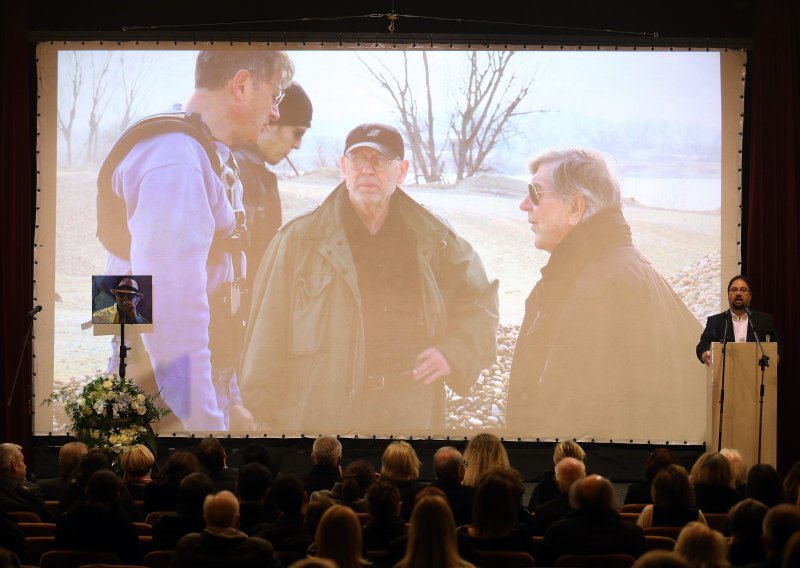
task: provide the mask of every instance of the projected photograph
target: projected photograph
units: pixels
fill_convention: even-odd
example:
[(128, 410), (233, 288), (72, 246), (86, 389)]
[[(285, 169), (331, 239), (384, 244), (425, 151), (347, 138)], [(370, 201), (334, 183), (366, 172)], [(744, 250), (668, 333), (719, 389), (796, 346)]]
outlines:
[(123, 324), (127, 325), (152, 323), (152, 276), (112, 275), (106, 276), (94, 275), (91, 280), (92, 288), (92, 314), (91, 323), (95, 325), (112, 324), (117, 326)]
[[(160, 434), (212, 432), (259, 435), (464, 436), (486, 429), (512, 439), (703, 443), (706, 425), (706, 372), (693, 353), (706, 317), (720, 310), (721, 252), (723, 140), (721, 57), (720, 52), (534, 50), (362, 49), (259, 51), (245, 44), (204, 52), (177, 47), (79, 45), (39, 46), (40, 82), (58, 90), (42, 102), (43, 123), (52, 125), (52, 150), (42, 156), (55, 184), (42, 190), (41, 239), (56, 251), (39, 269), (53, 272), (36, 285), (53, 297), (52, 343), (37, 341), (37, 397), (67, 384), (80, 384), (118, 364), (119, 337), (96, 336), (86, 329), (86, 282), (97, 274), (93, 319), (125, 302), (137, 302), (134, 316), (152, 324), (149, 333), (125, 332), (130, 351), (127, 374), (174, 412), (158, 426)], [(42, 407), (36, 414), (36, 432), (66, 431), (59, 414)]]

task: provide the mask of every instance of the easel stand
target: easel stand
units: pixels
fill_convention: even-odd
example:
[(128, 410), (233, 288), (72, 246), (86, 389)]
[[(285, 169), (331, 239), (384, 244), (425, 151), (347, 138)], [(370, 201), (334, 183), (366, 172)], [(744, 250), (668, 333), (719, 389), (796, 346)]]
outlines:
[(125, 323), (120, 323), (120, 336), (119, 359), (119, 376), (124, 379), (125, 377), (126, 362), (125, 361), (127, 353), (131, 348), (127, 347), (125, 341)]

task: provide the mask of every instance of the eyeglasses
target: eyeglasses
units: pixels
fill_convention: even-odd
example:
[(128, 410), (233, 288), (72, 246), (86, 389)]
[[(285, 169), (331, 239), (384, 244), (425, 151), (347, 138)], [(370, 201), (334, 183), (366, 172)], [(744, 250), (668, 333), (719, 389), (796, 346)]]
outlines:
[(265, 81), (270, 85), (278, 90), (278, 94), (273, 96), (273, 106), (278, 107), (286, 95), (284, 90), (279, 86), (269, 81)]
[(136, 299), (137, 295), (133, 293), (121, 292), (119, 292), (115, 294), (122, 300), (131, 300)]
[(548, 193), (552, 193), (552, 191), (546, 191), (541, 189), (538, 185), (529, 183), (528, 186), (528, 193), (533, 204), (537, 206), (540, 204), (543, 194)]
[(728, 293), (740, 293), (745, 294), (750, 292), (751, 291), (747, 288), (730, 288)]
[(346, 156), (346, 159), (348, 166), (356, 170), (363, 170), (368, 162), (369, 162), (374, 172), (382, 172), (386, 170), (391, 163), (398, 161), (399, 160), (391, 160), (379, 154), (375, 155), (371, 158), (368, 158), (364, 155), (359, 153), (357, 154), (351, 153)]

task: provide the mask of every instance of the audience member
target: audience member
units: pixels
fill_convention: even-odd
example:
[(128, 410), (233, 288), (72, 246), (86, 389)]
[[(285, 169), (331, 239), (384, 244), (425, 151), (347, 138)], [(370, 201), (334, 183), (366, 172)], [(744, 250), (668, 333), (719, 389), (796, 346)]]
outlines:
[(797, 568), (800, 564), (800, 531), (796, 531), (789, 539), (784, 547), (782, 558), (782, 568)]
[(719, 451), (728, 461), (730, 465), (734, 481), (734, 487), (736, 491), (737, 497), (740, 500), (745, 498), (746, 486), (748, 469), (741, 454), (738, 450), (729, 448), (724, 448)]
[(254, 462), (258, 463), (270, 470), (270, 473), (274, 479), (277, 472), (273, 470), (273, 461), (272, 456), (266, 446), (258, 442), (254, 442), (246, 446), (245, 446), (241, 453), (243, 465)]
[[(536, 483), (528, 504), (528, 511), (534, 511), (540, 505), (558, 497), (560, 493), (555, 481), (555, 473), (554, 469), (550, 469), (541, 474), (535, 481)], [(585, 463), (585, 452), (578, 443), (572, 440), (564, 440), (555, 445), (553, 456), (553, 462), (554, 466), (565, 457), (571, 457)]]
[(21, 564), (19, 556), (14, 551), (0, 547), (0, 568), (21, 568)]
[(471, 438), (465, 449), (464, 458), (466, 470), (462, 483), (467, 486), (476, 487), (482, 475), (487, 471), (495, 467), (510, 467), (508, 456), (501, 440), (495, 435), (488, 433), (481, 433)]
[(120, 497), (124, 487), (117, 475), (108, 469), (101, 469), (91, 474), (86, 485), (86, 500), (77, 501), (65, 514), (59, 516), (57, 520), (55, 542), (57, 548), (77, 550), (96, 550), (114, 553), (126, 564), (137, 564), (141, 562), (138, 534), (130, 518), (121, 506)]
[(332, 505), (323, 515), (317, 528), (315, 540), (316, 556), (333, 560), (339, 568), (360, 568), (371, 565), (362, 556), (362, 539), (360, 522), (355, 512), (350, 508), (340, 505)]
[(686, 469), (679, 465), (671, 464), (665, 467), (658, 473), (653, 481), (651, 491), (653, 504), (647, 505), (640, 514), (636, 523), (643, 528), (658, 526), (682, 527), (691, 522), (696, 521), (704, 524), (708, 524), (702, 512), (694, 506), (695, 498), (694, 491)]
[(796, 461), (792, 466), (784, 479), (784, 490), (787, 496), (787, 503), (794, 503), (800, 506), (799, 493), (798, 488), (800, 488), (800, 461)]
[(336, 563), (331, 560), (317, 557), (308, 557), (296, 561), (290, 565), (290, 568), (337, 568)]
[(25, 535), (19, 527), (17, 521), (7, 516), (6, 511), (0, 509), (0, 551), (5, 549), (15, 554), (20, 562), (24, 563), (27, 559), (25, 547)]
[(341, 475), (342, 445), (334, 436), (320, 436), (315, 441), (312, 448), (311, 457), (313, 465), (310, 471), (303, 476), (302, 480), (305, 486), (306, 493), (310, 496), (314, 491), (325, 490), (331, 490), (339, 479)]
[(369, 506), (365, 498), (365, 491), (378, 479), (374, 466), (366, 460), (356, 460), (348, 465), (341, 477), (333, 486), (332, 490), (321, 490), (314, 493), (311, 498), (312, 502), (317, 495), (329, 498), (335, 502), (349, 507), (358, 513), (368, 512)]
[(400, 492), (402, 505), (401, 516), (405, 521), (409, 521), (414, 501), (414, 497), (418, 491), (425, 487), (425, 484), (418, 482), (421, 462), (412, 446), (404, 441), (393, 441), (387, 447), (382, 455), (381, 470), (381, 478), (394, 484)]
[(140, 444), (136, 444), (121, 455), (120, 460), (120, 464), (124, 473), (123, 482), (134, 500), (144, 500), (144, 494), (145, 486), (152, 482), (151, 475), (152, 468), (155, 462), (154, 456), (147, 446)]
[(778, 473), (773, 466), (766, 464), (755, 464), (749, 471), (747, 475), (746, 488), (746, 497), (754, 499), (761, 502), (769, 508), (786, 502), (786, 497), (782, 481)]
[(37, 485), (41, 488), (44, 500), (58, 500), (74, 474), (75, 474), (82, 459), (88, 452), (88, 446), (81, 442), (67, 442), (60, 448), (58, 458), (59, 476), (55, 478), (38, 480)]
[(783, 551), (792, 535), (800, 531), (800, 510), (796, 505), (780, 504), (770, 509), (764, 517), (763, 526), (763, 535), (762, 540), (766, 555), (766, 561), (763, 566), (772, 568), (782, 566), (783, 560)]
[(274, 524), (280, 516), (280, 512), (275, 505), (268, 505), (268, 498), (272, 484), (272, 477), (269, 469), (259, 463), (251, 462), (239, 469), (238, 481), (236, 486), (240, 505), (240, 522), (239, 529), (247, 534), (252, 536), (255, 525), (263, 523)]
[(276, 505), (282, 514), (274, 525), (256, 525), (253, 530), (255, 535), (270, 541), (277, 550), (290, 552), (305, 553), (313, 541), (313, 535), (308, 532), (305, 523), (304, 516), (308, 501), (302, 480), (292, 476), (286, 476), (277, 479), (273, 484), (272, 492)]
[[(318, 494), (320, 492), (315, 492), (315, 497), (311, 499), (306, 507), (304, 517), (304, 526), (309, 535), (315, 535), (320, 521), (325, 512), (331, 507), (338, 504), (334, 500)], [(308, 549), (310, 554), (314, 552), (314, 543)]]
[(475, 548), (479, 550), (513, 550), (527, 552), (533, 554), (533, 545), (532, 534), (528, 526), (518, 521), (521, 496), (524, 491), (524, 487), (518, 474), (506, 467), (496, 467), (487, 471), (480, 480), (476, 490), (471, 525), (462, 529), (470, 538)]
[[(88, 481), (92, 474), (98, 471), (111, 468), (111, 457), (105, 449), (92, 447), (82, 459), (77, 469), (59, 498), (59, 514), (66, 512), (75, 504), (84, 500)], [(120, 499), (128, 502), (125, 507), (131, 516), (133, 515), (133, 500), (126, 488)]]
[(234, 494), (224, 489), (216, 494), (207, 496), (204, 503), (204, 516), (206, 527), (201, 533), (191, 533), (181, 538), (175, 549), (172, 562), (173, 568), (220, 568), (234, 566), (245, 568), (269, 568), (282, 566), (271, 543), (261, 538), (250, 537), (237, 529), (239, 518), (239, 503)]
[(574, 458), (568, 457), (560, 460), (555, 467), (555, 480), (560, 492), (559, 497), (546, 502), (535, 509), (534, 520), (534, 534), (543, 535), (551, 525), (573, 511), (569, 501), (569, 491), (574, 483), (585, 478), (585, 466), (583, 462)]
[(619, 553), (628, 554), (636, 558), (642, 554), (646, 548), (643, 530), (635, 524), (621, 520), (617, 511), (614, 489), (610, 481), (598, 475), (591, 475), (582, 480), (575, 482), (570, 491), (571, 506), (576, 510), (552, 525), (545, 535), (537, 563), (548, 565), (554, 564), (559, 557), (568, 554), (596, 554)]
[(678, 460), (674, 456), (671, 451), (666, 448), (655, 448), (649, 455), (645, 463), (644, 472), (645, 476), (643, 480), (633, 483), (628, 487), (624, 502), (626, 504), (648, 504), (652, 503), (651, 490), (652, 483), (657, 473), (666, 466), (672, 464), (677, 464)]
[(725, 568), (730, 566), (727, 559), (727, 544), (723, 535), (719, 532), (699, 522), (691, 522), (682, 529), (678, 537), (674, 551), (687, 562), (690, 568)]
[(214, 485), (216, 491), (226, 490), (231, 492), (235, 492), (235, 487), (238, 480), (238, 473), (237, 469), (228, 467), (227, 458), (227, 454), (219, 439), (210, 436), (202, 439), (197, 448), (197, 458), (200, 463), (206, 470)]
[(175, 511), (162, 514), (153, 524), (152, 533), (154, 550), (173, 550), (180, 539), (187, 534), (195, 532), (201, 532), (205, 527), (205, 521), (203, 515), (203, 506), (207, 496), (214, 493), (214, 486), (208, 475), (202, 472), (195, 472), (189, 474), (180, 481)]
[(443, 446), (436, 451), (433, 458), (435, 479), (431, 485), (442, 490), (445, 494), (457, 526), (470, 524), (475, 493), (474, 487), (463, 484), (466, 471), (464, 456), (455, 448), (450, 446)]
[(734, 566), (742, 566), (757, 562), (763, 562), (766, 557), (762, 543), (763, 525), (763, 520), (769, 508), (762, 503), (753, 499), (745, 499), (732, 507), (727, 518), (727, 527), (731, 535), (728, 554), (729, 563)]
[(377, 481), (367, 491), (366, 497), (369, 505), (370, 520), (363, 528), (363, 541), (365, 550), (387, 549), (391, 541), (406, 534), (406, 522), (400, 517), (401, 505), (400, 492), (394, 484), (386, 481)]
[(458, 550), (456, 538), (455, 523), (450, 508), (444, 498), (433, 496), (423, 496), (415, 505), (409, 526), (408, 541), (405, 555), (395, 568), (425, 568), (429, 567), (456, 568), (469, 568), (475, 566), (461, 557)]
[(21, 446), (10, 443), (1, 443), (0, 448), (0, 511), (29, 511), (38, 515), (42, 521), (50, 521), (50, 516), (45, 505), (41, 489), (36, 485), (26, 480), (27, 467), (24, 460)]
[(143, 509), (145, 515), (154, 511), (175, 511), (178, 503), (179, 487), (183, 478), (202, 469), (196, 455), (186, 451), (175, 451), (168, 456), (156, 480), (145, 487)]
[(734, 485), (734, 481), (731, 466), (727, 459), (718, 452), (706, 452), (700, 456), (691, 469), (690, 479), (694, 487), (697, 507), (705, 513), (727, 513), (732, 506), (738, 501)]

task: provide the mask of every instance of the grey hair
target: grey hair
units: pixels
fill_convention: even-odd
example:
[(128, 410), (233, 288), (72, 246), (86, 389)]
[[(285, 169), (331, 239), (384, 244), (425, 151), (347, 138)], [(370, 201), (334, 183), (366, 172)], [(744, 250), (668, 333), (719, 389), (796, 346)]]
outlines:
[(606, 209), (621, 208), (620, 183), (612, 173), (603, 155), (595, 150), (572, 148), (549, 150), (531, 159), (528, 166), (529, 171), (532, 175), (544, 164), (552, 164), (552, 184), (563, 202), (580, 196), (584, 198), (586, 205), (582, 221), (587, 219)]
[(314, 458), (314, 462), (318, 464), (338, 465), (338, 461), (342, 454), (342, 446), (338, 439), (332, 436), (321, 436), (315, 440), (312, 449), (312, 453)]
[(2, 443), (0, 446), (0, 473), (6, 473), (11, 471), (12, 464), (23, 458), (22, 447), (13, 443)]

